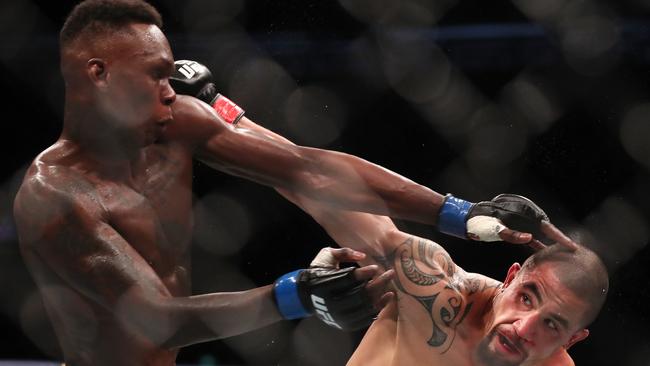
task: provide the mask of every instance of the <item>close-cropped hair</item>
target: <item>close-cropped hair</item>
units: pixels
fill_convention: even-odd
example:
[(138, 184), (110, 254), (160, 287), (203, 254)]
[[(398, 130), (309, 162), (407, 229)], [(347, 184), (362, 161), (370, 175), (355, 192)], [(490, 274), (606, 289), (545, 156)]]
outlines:
[(86, 0), (76, 5), (68, 16), (60, 32), (59, 38), (61, 50), (75, 41), (80, 35), (88, 33), (97, 34), (119, 30), (128, 24), (135, 23), (151, 24), (162, 28), (162, 18), (158, 11), (151, 5), (142, 0)]
[(577, 250), (572, 250), (556, 244), (539, 251), (530, 256), (523, 264), (521, 273), (529, 272), (543, 264), (548, 263), (553, 264), (560, 282), (586, 303), (590, 306), (584, 315), (583, 322), (585, 327), (596, 318), (606, 299), (609, 288), (608, 270), (598, 255), (593, 251), (584, 246), (579, 246)]

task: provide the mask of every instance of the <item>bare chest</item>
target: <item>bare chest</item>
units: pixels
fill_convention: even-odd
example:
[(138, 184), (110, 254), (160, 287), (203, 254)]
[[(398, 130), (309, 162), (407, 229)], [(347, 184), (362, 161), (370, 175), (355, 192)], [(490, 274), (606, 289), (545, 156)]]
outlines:
[(107, 184), (99, 186), (99, 193), (103, 204), (109, 213), (111, 226), (121, 234), (129, 243), (152, 267), (168, 285), (173, 292), (183, 293), (189, 285), (189, 245), (191, 237), (192, 222), (191, 169), (191, 158), (178, 149), (154, 146), (147, 150), (143, 162), (135, 168), (134, 181), (133, 185)]

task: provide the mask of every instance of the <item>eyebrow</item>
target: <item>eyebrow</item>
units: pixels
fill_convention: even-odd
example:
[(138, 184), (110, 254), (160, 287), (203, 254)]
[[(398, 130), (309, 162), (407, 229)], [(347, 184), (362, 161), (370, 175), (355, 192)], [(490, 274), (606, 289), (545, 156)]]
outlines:
[[(534, 295), (538, 303), (542, 303), (543, 299), (541, 293), (537, 284), (533, 282), (528, 282), (523, 284), (523, 287)], [(570, 323), (565, 318), (559, 315), (555, 314), (551, 314), (550, 317), (552, 318), (563, 326), (563, 328), (568, 329)]]

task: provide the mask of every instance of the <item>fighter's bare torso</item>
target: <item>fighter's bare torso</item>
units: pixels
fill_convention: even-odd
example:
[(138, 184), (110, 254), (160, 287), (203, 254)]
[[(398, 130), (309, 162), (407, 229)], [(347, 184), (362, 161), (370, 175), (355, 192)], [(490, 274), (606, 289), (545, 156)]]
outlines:
[[(56, 191), (98, 215), (128, 243), (141, 259), (150, 266), (172, 296), (186, 296), (190, 294), (190, 266), (189, 245), (192, 223), (191, 168), (191, 154), (179, 144), (157, 143), (142, 149), (140, 155), (132, 165), (132, 176), (127, 179), (112, 177), (109, 171), (99, 172), (93, 168), (93, 162), (76, 143), (60, 140), (36, 158), (26, 176), (20, 195), (32, 195), (34, 199), (26, 200), (18, 218), (19, 226), (27, 228), (23, 236), (34, 236), (21, 241), (24, 258), (41, 288), (46, 308), (53, 322), (68, 364), (88, 365), (91, 360), (105, 360), (107, 364), (119, 365), (173, 364), (177, 350), (167, 350), (129, 331), (110, 309), (83, 294), (65, 279), (61, 278), (52, 267), (64, 265), (65, 258), (44, 256), (49, 250), (42, 247), (50, 245), (51, 235), (58, 235), (47, 231), (47, 223), (39, 223), (38, 207), (29, 207), (31, 201), (47, 204), (49, 197), (42, 197)], [(117, 297), (124, 289), (112, 288), (118, 284), (111, 277), (105, 276), (104, 291), (113, 291)], [(73, 237), (68, 245), (78, 246), (78, 252), (92, 251), (93, 246), (82, 242), (75, 242)], [(79, 274), (92, 269), (76, 268)], [(92, 257), (93, 253), (84, 253), (84, 257)]]
[[(484, 275), (466, 272), (456, 265), (442, 247), (434, 242), (398, 232), (390, 240), (403, 243), (385, 258), (375, 258), (379, 263), (395, 269), (397, 275), (395, 281), (398, 299), (383, 310), (371, 326), (347, 366), (378, 365), (392, 366), (405, 365), (445, 365), (464, 366), (476, 365), (475, 350), (485, 332), (486, 315), (490, 310), (492, 300), (501, 287), (501, 283)], [(536, 366), (563, 366), (574, 364), (564, 349), (560, 349), (546, 360), (530, 363)]]

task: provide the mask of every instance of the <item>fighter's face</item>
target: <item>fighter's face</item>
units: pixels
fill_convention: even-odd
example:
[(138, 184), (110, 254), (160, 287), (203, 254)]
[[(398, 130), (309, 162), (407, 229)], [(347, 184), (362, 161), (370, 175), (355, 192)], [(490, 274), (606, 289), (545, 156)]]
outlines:
[(587, 305), (563, 285), (550, 264), (543, 264), (531, 270), (517, 274), (521, 267), (516, 264), (511, 267), (502, 292), (495, 298), (493, 306), (494, 319), (477, 349), (477, 359), (486, 365), (519, 365), (527, 361), (544, 360), (560, 347), (570, 345), (588, 336), (588, 331), (579, 326)]
[(143, 146), (152, 143), (172, 116), (171, 105), (175, 99), (175, 94), (169, 83), (168, 79), (173, 71), (173, 56), (166, 38), (157, 26), (143, 24), (131, 24), (135, 36), (117, 36), (111, 54), (105, 65), (106, 79), (99, 101), (102, 111), (129, 142), (137, 146)]

